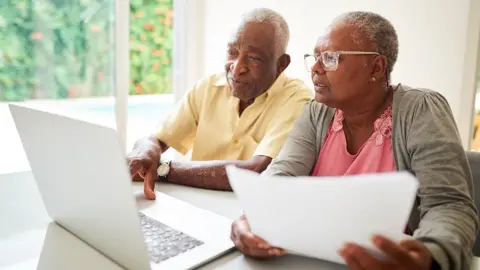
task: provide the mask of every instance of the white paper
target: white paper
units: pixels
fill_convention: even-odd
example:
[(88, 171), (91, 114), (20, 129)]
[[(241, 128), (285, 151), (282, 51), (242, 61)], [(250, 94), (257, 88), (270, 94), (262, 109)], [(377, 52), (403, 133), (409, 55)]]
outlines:
[(395, 241), (409, 237), (403, 234), (415, 199), (419, 181), (412, 175), (406, 172), (398, 172), (336, 177), (273, 177), (261, 176), (257, 173), (229, 166), (227, 172), (230, 183), (243, 209), (253, 232), (274, 246), (278, 246), (294, 253), (344, 264), (344, 260), (336, 253), (347, 242), (354, 242), (367, 248), (374, 254), (381, 257), (381, 253), (375, 249), (370, 238), (375, 234), (381, 234)]

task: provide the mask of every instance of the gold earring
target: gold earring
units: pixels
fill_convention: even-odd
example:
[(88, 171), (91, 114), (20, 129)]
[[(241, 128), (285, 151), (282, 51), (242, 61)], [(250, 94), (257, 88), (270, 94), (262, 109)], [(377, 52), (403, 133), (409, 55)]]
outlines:
[(371, 80), (373, 82), (377, 81), (376, 80), (376, 78), (375, 77), (371, 77), (370, 81)]

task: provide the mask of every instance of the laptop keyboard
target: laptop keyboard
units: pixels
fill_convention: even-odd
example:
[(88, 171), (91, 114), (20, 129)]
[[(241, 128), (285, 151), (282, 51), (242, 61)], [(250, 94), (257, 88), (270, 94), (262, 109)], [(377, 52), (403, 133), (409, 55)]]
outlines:
[(203, 244), (203, 242), (196, 239), (179, 231), (175, 230), (168, 226), (142, 213), (139, 213), (141, 222), (141, 226), (143, 231), (145, 240), (148, 248), (148, 253), (150, 260), (156, 263), (159, 263), (163, 261), (176, 256), (184, 252), (192, 249)]

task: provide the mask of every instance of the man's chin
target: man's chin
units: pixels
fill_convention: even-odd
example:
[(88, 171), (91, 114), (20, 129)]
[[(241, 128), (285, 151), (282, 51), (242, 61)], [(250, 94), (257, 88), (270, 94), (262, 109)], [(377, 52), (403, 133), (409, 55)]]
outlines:
[(232, 88), (231, 92), (232, 96), (233, 96), (241, 100), (247, 99), (246, 98), (242, 93), (243, 93), (247, 90), (241, 89), (234, 89)]

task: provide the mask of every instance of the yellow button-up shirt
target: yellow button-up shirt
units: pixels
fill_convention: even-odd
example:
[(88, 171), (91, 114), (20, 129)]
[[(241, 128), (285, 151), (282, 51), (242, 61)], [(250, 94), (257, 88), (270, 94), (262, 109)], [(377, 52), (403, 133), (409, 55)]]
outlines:
[(313, 98), (313, 92), (301, 80), (291, 79), (282, 73), (272, 86), (239, 115), (239, 99), (232, 95), (224, 73), (210, 76), (198, 82), (175, 107), (166, 119), (159, 127), (156, 133), (158, 139), (183, 154), (192, 151), (191, 160), (247, 160), (256, 155), (262, 155), (275, 158), (281, 149), (299, 114), (303, 105)]

